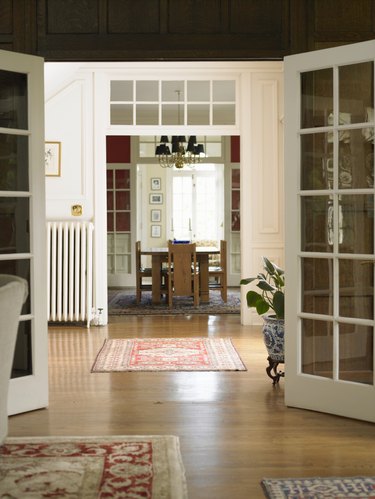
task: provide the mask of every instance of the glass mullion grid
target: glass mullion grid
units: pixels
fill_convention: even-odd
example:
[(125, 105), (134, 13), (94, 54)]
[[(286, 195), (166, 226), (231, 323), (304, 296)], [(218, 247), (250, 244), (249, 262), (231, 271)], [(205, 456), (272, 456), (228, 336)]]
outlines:
[(115, 249), (114, 240), (115, 235), (114, 228), (115, 219), (114, 212), (114, 179), (113, 182), (113, 186), (111, 190), (107, 189), (107, 192), (112, 192), (113, 198), (113, 210), (111, 214), (113, 221), (113, 227), (112, 232), (108, 232), (107, 234), (112, 238), (112, 242), (111, 255), (110, 255), (112, 260), (111, 273), (114, 273), (115, 264), (115, 260), (114, 247)]
[(338, 179), (338, 175), (339, 159), (338, 161), (339, 149), (338, 131), (339, 123), (339, 88), (338, 67), (334, 65), (333, 72), (333, 113), (334, 117), (333, 130), (333, 192), (333, 203), (334, 211), (333, 215), (334, 223), (334, 240), (332, 257), (333, 259), (333, 367), (333, 381), (339, 381), (339, 324), (338, 320), (339, 316), (339, 261), (338, 257), (339, 243), (339, 199), (338, 190), (339, 184)]
[[(117, 191), (116, 180), (116, 176), (117, 168), (114, 168), (113, 173), (114, 171), (113, 182), (113, 260), (113, 273), (117, 275), (117, 219), (116, 215), (117, 213), (117, 206), (116, 199), (117, 199), (116, 195)], [(133, 105), (133, 109), (135, 110), (136, 105)], [(134, 83), (134, 93), (135, 91), (135, 80)], [(135, 92), (133, 95), (135, 96)]]
[[(333, 101), (333, 108), (334, 121), (333, 126), (327, 126), (310, 129), (301, 129), (299, 134), (333, 132), (333, 189), (317, 190), (299, 190), (300, 198), (304, 196), (333, 196), (334, 218), (334, 241), (332, 253), (325, 253), (307, 252), (299, 251), (298, 256), (300, 260), (299, 271), (299, 282), (301, 285), (302, 258), (321, 258), (332, 259), (333, 263), (333, 316), (326, 315), (314, 314), (301, 312), (301, 308), (302, 294), (299, 295), (298, 313), (299, 319), (303, 318), (333, 322), (333, 381), (339, 381), (339, 322), (344, 323), (368, 325), (373, 325), (373, 321), (360, 319), (340, 318), (339, 313), (339, 262), (340, 256), (349, 259), (373, 259), (374, 255), (369, 255), (339, 254), (339, 198), (341, 194), (356, 194), (374, 192), (368, 189), (339, 189), (338, 174), (338, 167), (339, 145), (338, 134), (341, 129), (361, 129), (366, 124), (356, 124), (348, 126), (343, 125), (339, 126), (339, 115), (338, 66), (333, 67), (333, 86), (334, 90)], [(301, 352), (301, 330), (298, 338), (300, 343), (297, 351)], [(299, 231), (299, 244), (301, 240), (301, 234)], [(298, 326), (301, 328), (301, 319)], [(301, 219), (299, 225), (301, 228)], [(298, 366), (301, 367), (301, 361)]]
[[(341, 193), (352, 194), (373, 193), (373, 189), (355, 189), (351, 190), (345, 189), (332, 189), (334, 190), (316, 191), (301, 191), (299, 198), (311, 195), (327, 195), (331, 194), (337, 202), (334, 209), (334, 249), (333, 253), (319, 252), (300, 251), (296, 254), (299, 260), (298, 273), (298, 281), (301, 285), (302, 281), (301, 277), (302, 267), (302, 258), (321, 258), (333, 260), (334, 269), (333, 274), (333, 316), (302, 312), (302, 292), (298, 296), (298, 316), (299, 320), (298, 327), (299, 331), (298, 338), (298, 352), (301, 352), (301, 319), (306, 319), (323, 320), (329, 322), (333, 322), (333, 381), (340, 381), (339, 376), (339, 323), (355, 324), (374, 327), (374, 320), (357, 318), (343, 317), (339, 316), (339, 267), (340, 259), (355, 260), (373, 260), (375, 265), (375, 259), (373, 254), (363, 254), (341, 253), (338, 251), (339, 245), (338, 239), (339, 235), (338, 226), (338, 198)], [(299, 360), (298, 364), (299, 374), (301, 374), (301, 363)]]
[[(302, 263), (301, 240), (302, 219), (301, 212), (301, 193), (303, 192), (301, 188), (301, 136), (303, 131), (300, 127), (298, 132), (297, 149), (298, 167), (296, 170), (297, 175), (295, 180), (297, 188), (297, 244), (298, 249), (296, 253), (297, 260), (296, 283), (300, 290), (296, 293), (297, 305), (297, 315), (295, 323), (296, 331), (296, 350), (297, 354), (296, 365), (296, 374), (301, 377), (302, 373), (302, 320), (301, 316), (302, 310)], [(300, 101), (298, 104), (298, 109), (302, 109)], [(299, 101), (302, 97), (298, 94)]]
[[(334, 346), (333, 371), (333, 381), (340, 381), (339, 376), (339, 323), (355, 324), (374, 327), (374, 320), (346, 317), (339, 316), (339, 265), (340, 259), (355, 260), (373, 260), (375, 265), (375, 259), (373, 254), (363, 254), (341, 253), (338, 250), (338, 239), (339, 235), (338, 226), (338, 210), (336, 206), (334, 218), (334, 250), (332, 253), (299, 251), (297, 255), (300, 263), (298, 269), (299, 276), (298, 281), (301, 284), (302, 258), (319, 258), (332, 259), (334, 264), (333, 283), (333, 316), (302, 312), (301, 307), (302, 294), (300, 293), (298, 297), (299, 301), (298, 306), (299, 313), (298, 314), (299, 319), (306, 319), (323, 320), (329, 322), (333, 322)], [(373, 189), (354, 189), (350, 190), (346, 189), (334, 189), (330, 191), (300, 191), (300, 197), (311, 195), (323, 195), (332, 194), (337, 201), (338, 206), (338, 195), (344, 193), (349, 194), (358, 194), (369, 193), (373, 194)], [(298, 337), (299, 345), (299, 353), (301, 350), (301, 336), (300, 332)], [(301, 367), (300, 361), (298, 366)]]
[[(334, 148), (333, 152), (334, 164), (334, 189), (319, 189), (301, 190), (301, 164), (299, 168), (298, 189), (298, 213), (299, 217), (298, 222), (298, 234), (299, 248), (301, 247), (301, 228), (302, 224), (301, 213), (301, 201), (303, 197), (314, 196), (332, 196), (334, 203), (334, 244), (332, 252), (317, 252), (303, 251), (300, 249), (297, 253), (298, 262), (297, 281), (299, 283), (300, 291), (297, 295), (298, 301), (297, 308), (298, 312), (297, 333), (297, 351), (299, 357), (297, 363), (297, 371), (298, 375), (311, 376), (302, 372), (302, 319), (320, 320), (333, 323), (333, 380), (338, 380), (338, 325), (337, 321), (338, 301), (338, 262), (336, 252), (338, 245), (338, 203), (336, 195), (338, 182), (338, 154), (337, 127), (333, 126), (322, 126), (324, 127), (299, 129), (299, 138), (303, 135), (331, 132), (334, 128)], [(302, 312), (302, 262), (304, 258), (325, 259), (332, 260), (334, 265), (332, 290), (333, 294), (333, 315), (328, 315)], [(300, 150), (301, 140), (299, 140), (299, 146), (298, 157), (301, 158), (301, 152)], [(336, 113), (334, 113), (335, 120), (337, 121)]]
[[(374, 332), (375, 320), (367, 319), (339, 317), (339, 267), (340, 259), (355, 260), (371, 260), (375, 263), (375, 254), (360, 254), (340, 253), (339, 248), (339, 201), (341, 195), (352, 195), (369, 194), (374, 197), (374, 188), (350, 189), (339, 189), (339, 141), (338, 137), (341, 130), (352, 130), (359, 129), (370, 126), (368, 122), (343, 125), (339, 125), (339, 103), (338, 80), (339, 66), (335, 66), (334, 71), (334, 178), (334, 250), (333, 254), (334, 262), (334, 323), (333, 327), (334, 337), (334, 380), (339, 381), (339, 323), (356, 324), (366, 326), (372, 326), (374, 338)], [(373, 386), (375, 386), (375, 341), (373, 341)], [(373, 310), (375, 310), (375, 294), (373, 294)], [(374, 94), (375, 96), (375, 76), (373, 76)], [(374, 227), (374, 249), (375, 247), (375, 226)], [(375, 224), (375, 216), (373, 223)]]
[[(29, 198), (29, 204), (30, 202), (29, 210), (30, 218), (32, 211), (32, 195), (30, 189), (30, 178), (29, 181), (29, 191), (0, 191), (0, 198)], [(0, 261), (19, 260), (28, 260), (31, 262), (33, 255), (33, 249), (32, 240), (29, 234), (30, 243), (30, 247), (31, 251), (27, 253), (4, 253), (0, 255)], [(6, 135), (31, 136), (29, 130), (8, 128), (0, 127), (0, 133)], [(25, 321), (33, 319), (33, 313), (22, 315), (20, 317), (20, 321)], [(32, 224), (30, 224), (30, 229), (31, 231)], [(31, 275), (30, 277), (30, 283), (31, 281)]]
[[(31, 184), (30, 149), (30, 139), (31, 133), (29, 129), (30, 125), (30, 105), (29, 87), (28, 90), (28, 129), (17, 129), (0, 127), (0, 133), (6, 135), (29, 136), (28, 149), (29, 158), (28, 156), (29, 176), (29, 191), (0, 191), (0, 198), (14, 197), (19, 198), (29, 198), (29, 229), (31, 232), (33, 224), (31, 223), (32, 209), (32, 193), (30, 188)], [(30, 244), (29, 248), (31, 251), (27, 253), (6, 253), (0, 255), (0, 260), (4, 261), (15, 260), (29, 260), (31, 275), (29, 276), (30, 284), (31, 285), (33, 277), (33, 270), (31, 266), (31, 262), (34, 252), (34, 246), (32, 236), (29, 232), (29, 240)], [(33, 310), (33, 300), (30, 301), (30, 313), (20, 315), (19, 320), (21, 322), (31, 321), (34, 317)], [(33, 329), (30, 334), (34, 334)]]
[[(117, 249), (117, 220), (116, 215), (118, 210), (117, 209), (116, 199), (117, 199), (116, 193), (118, 192), (116, 185), (116, 171), (122, 169), (113, 168), (113, 189), (112, 187), (113, 199), (113, 230), (112, 234), (113, 240), (113, 250), (111, 254), (113, 259), (113, 273), (116, 274), (117, 272), (117, 258), (118, 254)], [(124, 192), (130, 191), (130, 189), (120, 188), (119, 191)], [(121, 255), (129, 256), (129, 252), (125, 252)], [(121, 212), (126, 212), (130, 210), (121, 210)], [(131, 230), (130, 232), (127, 234), (130, 234)]]
[[(132, 105), (132, 109), (133, 125), (129, 126), (137, 126), (136, 113), (136, 109), (138, 101), (136, 94), (136, 84), (138, 80), (132, 79), (133, 91), (133, 99), (128, 101), (118, 101), (110, 100), (110, 104), (128, 104)], [(162, 98), (162, 82), (168, 80), (158, 80), (158, 102), (152, 101), (139, 101), (143, 104), (153, 104), (158, 105), (158, 126), (163, 126), (162, 121), (162, 107), (163, 103)], [(210, 79), (209, 82), (209, 100), (206, 102), (209, 107), (209, 124), (206, 126), (213, 126), (213, 84), (214, 80)], [(191, 80), (184, 79), (184, 100), (178, 103), (182, 104), (184, 109), (184, 122), (181, 126), (187, 126), (188, 113), (187, 112), (188, 104), (191, 104), (195, 102), (188, 102), (187, 95), (187, 83)], [(236, 81), (236, 96), (234, 101), (230, 101), (220, 102), (220, 104), (235, 104), (235, 112), (236, 120), (237, 122), (238, 106), (238, 81)], [(204, 102), (198, 101), (197, 104), (201, 104)], [(308, 129), (304, 129), (304, 133), (308, 131)], [(169, 102), (170, 104), (178, 102)], [(324, 132), (324, 127), (321, 128)]]

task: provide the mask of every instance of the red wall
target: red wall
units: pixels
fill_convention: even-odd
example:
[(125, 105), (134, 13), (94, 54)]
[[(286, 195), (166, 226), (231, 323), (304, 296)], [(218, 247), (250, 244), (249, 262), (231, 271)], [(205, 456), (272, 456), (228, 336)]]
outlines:
[(234, 163), (240, 162), (240, 136), (231, 136), (231, 162)]
[(131, 163), (130, 144), (130, 136), (106, 136), (106, 147), (107, 163)]

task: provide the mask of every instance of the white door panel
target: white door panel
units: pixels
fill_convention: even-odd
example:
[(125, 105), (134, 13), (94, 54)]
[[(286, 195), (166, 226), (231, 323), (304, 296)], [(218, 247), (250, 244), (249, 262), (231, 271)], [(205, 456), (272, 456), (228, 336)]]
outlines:
[(374, 125), (374, 95), (375, 41), (292, 56), (285, 58), (285, 91), (286, 251), (286, 368), (285, 389), (287, 405), (371, 421), (375, 421), (374, 355)]
[(8, 404), (8, 413), (13, 414), (48, 406), (47, 322), (46, 291), (47, 284), (46, 265), (45, 202), (44, 145), (44, 102), (43, 59), (13, 52), (0, 51), (0, 148), (1, 164), (0, 187), (0, 216), (2, 229), (0, 233), (0, 273), (15, 274), (27, 279), (29, 286), (29, 297), (22, 309), (9, 393)]

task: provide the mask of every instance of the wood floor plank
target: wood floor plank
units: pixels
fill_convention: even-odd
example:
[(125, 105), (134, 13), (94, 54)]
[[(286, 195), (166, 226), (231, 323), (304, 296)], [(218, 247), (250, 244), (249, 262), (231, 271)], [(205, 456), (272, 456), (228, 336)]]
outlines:
[[(49, 363), (50, 401), (48, 409), (12, 416), (9, 422), (9, 436), (58, 435), (174, 434), (180, 436), (181, 450), (186, 472), (190, 499), (255, 499), (264, 497), (259, 484), (263, 477), (314, 476), (375, 475), (375, 425), (367, 423), (284, 406), (284, 380), (275, 388), (265, 372), (267, 354), (262, 339), (260, 328), (241, 325), (238, 315), (193, 316), (138, 316), (112, 317), (110, 325), (90, 329), (75, 327), (50, 327), (49, 332)], [(230, 337), (248, 370), (243, 372), (150, 372), (90, 373), (96, 355), (106, 338), (165, 337), (203, 337)]]

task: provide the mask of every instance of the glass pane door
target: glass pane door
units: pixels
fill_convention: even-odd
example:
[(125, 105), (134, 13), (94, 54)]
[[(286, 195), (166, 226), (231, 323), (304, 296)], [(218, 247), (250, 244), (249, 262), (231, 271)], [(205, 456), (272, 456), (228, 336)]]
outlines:
[(132, 212), (131, 207), (131, 171), (128, 166), (120, 165), (114, 166), (108, 163), (107, 168), (107, 241), (108, 281), (110, 286), (124, 286), (129, 285), (130, 278), (135, 275), (132, 266), (132, 250), (131, 227), (132, 223), (131, 216)]
[[(357, 124), (373, 118), (373, 107), (374, 66), (372, 60), (364, 63), (348, 65), (301, 73), (301, 126), (300, 137), (301, 159), (300, 163), (301, 183), (301, 242), (302, 312), (310, 316), (301, 321), (302, 372), (339, 380), (343, 379), (373, 384), (373, 345), (368, 329), (372, 324), (360, 327), (349, 318), (373, 321), (373, 245), (374, 237), (373, 194), (373, 134), (369, 126), (357, 128)], [(338, 346), (338, 357), (334, 365), (334, 350)], [(338, 283), (337, 293), (334, 288), (334, 282)], [(358, 342), (358, 348), (349, 348)], [(322, 131), (322, 127), (328, 127), (327, 131)]]
[[(317, 52), (313, 55), (300, 66), (300, 56), (288, 58), (286, 79), (290, 78), (296, 92), (300, 92), (299, 108), (287, 101), (298, 113), (300, 119), (294, 122), (296, 134), (287, 132), (287, 145), (294, 148), (286, 162), (287, 167), (292, 161), (298, 184), (287, 192), (287, 224), (296, 223), (294, 228), (289, 224), (287, 250), (288, 272), (296, 291), (287, 293), (287, 299), (296, 300), (296, 305), (288, 305), (287, 332), (292, 331), (289, 344), (293, 355), (288, 376), (287, 404), (371, 420), (375, 420), (375, 412), (358, 405), (358, 397), (374, 397), (374, 121), (374, 59), (368, 44), (358, 44), (357, 50), (351, 48), (345, 53), (341, 48), (324, 51), (324, 68)], [(293, 75), (289, 74), (289, 62), (301, 67)], [(287, 170), (287, 179), (293, 173)], [(296, 207), (297, 216), (292, 213)]]
[[(2, 229), (0, 236), (0, 249), (1, 253), (0, 268), (0, 273), (5, 274), (17, 275), (27, 280), (30, 288), (30, 256), (20, 258), (20, 254), (30, 254), (30, 236), (28, 228), (30, 219), (29, 198), (28, 151), (29, 147), (27, 134), (28, 112), (27, 83), (27, 75), (10, 71), (0, 70), (0, 107), (1, 127), (9, 129), (0, 134), (1, 167), (0, 178), (0, 189), (2, 193), (0, 200), (0, 222)], [(32, 374), (32, 361), (30, 344), (31, 340), (30, 297), (27, 301), (23, 306), (22, 315), (30, 318), (21, 320), (16, 344), (16, 348), (11, 376), (13, 378)]]
[[(0, 273), (20, 276), (28, 281), (29, 295), (22, 309), (11, 376), (8, 409), (9, 414), (46, 407), (48, 395), (47, 351), (46, 346), (47, 332), (46, 309), (46, 282), (40, 281), (40, 276), (46, 275), (45, 234), (43, 131), (43, 59), (7, 52), (1, 52), (0, 77), (0, 267)], [(37, 274), (39, 278), (37, 295), (34, 278)]]

